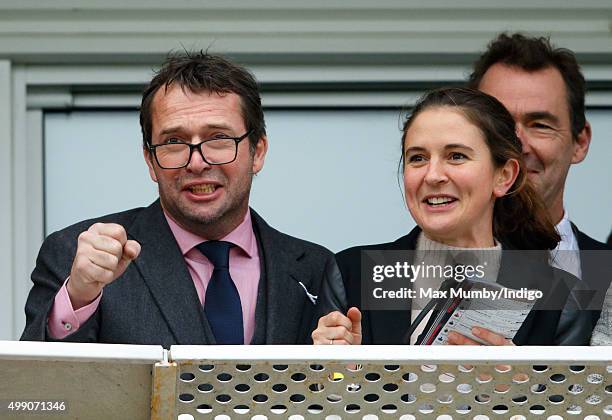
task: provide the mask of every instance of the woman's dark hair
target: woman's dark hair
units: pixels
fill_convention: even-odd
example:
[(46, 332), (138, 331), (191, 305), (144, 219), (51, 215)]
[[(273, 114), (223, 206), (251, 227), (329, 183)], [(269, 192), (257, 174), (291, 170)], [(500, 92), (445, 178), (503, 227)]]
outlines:
[(417, 103), (403, 125), (401, 166), (403, 167), (405, 141), (406, 133), (419, 114), (428, 109), (443, 107), (453, 108), (461, 112), (469, 122), (479, 128), (485, 139), (495, 166), (500, 168), (510, 159), (515, 159), (520, 163), (518, 176), (506, 195), (495, 200), (493, 216), (493, 235), (503, 243), (517, 249), (530, 250), (552, 249), (556, 247), (560, 239), (544, 205), (527, 177), (522, 156), (522, 145), (516, 134), (514, 119), (501, 103), (493, 97), (479, 91), (467, 88), (457, 88), (451, 87), (432, 91), (424, 95)]

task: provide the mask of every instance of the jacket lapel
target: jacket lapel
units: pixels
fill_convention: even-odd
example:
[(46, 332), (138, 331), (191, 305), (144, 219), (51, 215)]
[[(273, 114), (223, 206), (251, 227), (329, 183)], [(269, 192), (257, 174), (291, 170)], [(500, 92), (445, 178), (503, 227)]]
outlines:
[[(260, 250), (260, 257), (263, 257), (266, 279), (265, 318), (266, 332), (265, 344), (297, 343), (299, 339), (298, 335), (303, 320), (304, 306), (308, 299), (300, 282), (309, 290), (311, 290), (311, 281), (310, 272), (301, 261), (305, 254), (305, 250), (282, 234), (269, 226), (255, 211), (251, 210), (254, 229), (261, 245)], [(258, 305), (263, 300), (258, 299)], [(257, 313), (261, 312), (258, 307)]]
[(593, 316), (595, 324), (599, 317), (599, 313), (605, 299), (606, 292), (610, 285), (610, 273), (612, 269), (612, 264), (608, 256), (610, 248), (607, 244), (597, 241), (582, 232), (571, 222), (572, 229), (577, 240), (580, 253), (580, 265), (582, 274), (581, 279), (577, 284), (576, 289), (580, 290), (582, 300), (581, 303), (582, 307), (596, 311)]
[(128, 236), (141, 244), (142, 248), (141, 255), (133, 262), (142, 276), (165, 321), (176, 340), (177, 344), (208, 344), (214, 342), (210, 329), (204, 319), (204, 315), (200, 305), (196, 290), (180, 250), (163, 214), (159, 199), (140, 214), (128, 231)]
[[(369, 311), (370, 315), (370, 329), (373, 342), (379, 344), (404, 344), (404, 337), (411, 323), (411, 308), (404, 310), (393, 310)], [(376, 249), (387, 250), (394, 250), (399, 251), (404, 250), (415, 251), (417, 239), (421, 231), (419, 227), (415, 227), (409, 234), (402, 237), (391, 243)]]

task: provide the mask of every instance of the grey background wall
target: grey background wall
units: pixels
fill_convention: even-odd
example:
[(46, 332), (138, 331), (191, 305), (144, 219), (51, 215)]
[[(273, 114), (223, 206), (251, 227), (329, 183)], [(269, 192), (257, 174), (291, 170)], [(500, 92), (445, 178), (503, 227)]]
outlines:
[[(360, 109), (373, 113), (391, 110), (411, 102), (420, 92), (432, 86), (462, 81), (469, 70), (469, 64), (497, 32), (520, 30), (539, 35), (550, 35), (554, 43), (576, 50), (589, 83), (588, 105), (603, 129), (595, 134), (598, 150), (572, 171), (569, 188), (575, 192), (568, 204), (571, 214), (587, 231), (601, 238), (610, 225), (610, 202), (606, 200), (611, 179), (606, 166), (610, 159), (608, 110), (612, 105), (612, 4), (607, 0), (587, 0), (580, 2), (553, 0), (488, 1), (484, 0), (438, 1), (298, 1), (263, 0), (256, 2), (135, 0), (73, 1), (4, 0), (0, 4), (0, 198), (0, 339), (17, 338), (24, 324), (23, 306), (36, 253), (45, 233), (45, 213), (50, 222), (57, 195), (49, 190), (53, 175), (44, 169), (45, 122), (52, 112), (73, 113), (95, 109), (135, 132), (139, 129), (117, 111), (136, 109), (140, 89), (169, 50), (203, 48), (226, 54), (250, 67), (262, 83), (265, 104), (270, 113), (271, 128), (277, 123), (280, 130), (304, 108), (317, 113), (323, 121), (335, 113), (342, 126), (330, 119), (328, 123), (342, 134), (345, 122)], [(398, 192), (383, 192), (368, 204), (390, 200), (378, 213), (391, 222), (372, 226), (381, 235), (371, 240), (388, 240), (411, 223), (397, 216), (405, 215)], [(351, 183), (366, 164), (372, 173), (381, 173), (391, 158), (384, 154), (376, 165), (364, 142), (364, 155), (350, 158), (332, 177), (344, 176), (343, 182)], [(301, 219), (322, 217), (313, 208), (319, 195), (332, 175), (318, 179), (318, 185), (302, 185), (295, 189), (297, 196), (306, 199), (299, 208)], [(91, 147), (93, 135), (109, 125), (80, 128), (80, 146)], [(277, 169), (270, 167), (270, 179), (265, 173), (257, 181), (256, 190), (269, 184), (274, 191)], [(85, 212), (89, 211), (78, 187), (71, 191), (72, 204)], [(279, 208), (272, 196), (262, 197), (260, 207), (271, 214)], [(333, 237), (332, 248), (341, 248), (340, 237), (351, 241), (350, 232)], [(373, 187), (360, 181), (353, 193), (358, 194)], [(285, 230), (299, 233), (301, 223), (283, 226)], [(392, 120), (389, 116), (372, 121), (370, 126)], [(77, 159), (84, 163), (96, 158), (91, 155)], [(356, 218), (362, 224), (364, 215), (355, 214)]]

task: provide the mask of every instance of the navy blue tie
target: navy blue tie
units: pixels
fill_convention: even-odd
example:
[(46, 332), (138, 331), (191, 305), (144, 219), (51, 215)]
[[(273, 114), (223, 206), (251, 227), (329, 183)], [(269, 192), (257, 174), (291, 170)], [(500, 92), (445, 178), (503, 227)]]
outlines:
[(240, 297), (229, 271), (229, 250), (235, 245), (225, 241), (208, 241), (198, 245), (197, 249), (208, 258), (214, 267), (213, 272), (207, 287), (204, 306), (204, 310), (216, 340), (217, 344), (243, 344), (244, 339), (242, 311)]

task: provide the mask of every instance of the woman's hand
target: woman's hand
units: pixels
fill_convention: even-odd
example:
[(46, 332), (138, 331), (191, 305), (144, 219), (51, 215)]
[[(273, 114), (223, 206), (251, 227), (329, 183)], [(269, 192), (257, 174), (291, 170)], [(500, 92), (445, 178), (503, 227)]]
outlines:
[[(487, 345), (500, 346), (510, 346), (514, 345), (511, 340), (507, 340), (501, 335), (481, 327), (472, 327), (472, 333), (473, 335), (483, 340)], [(453, 345), (480, 345), (482, 344), (454, 331), (448, 333), (448, 344)]]
[(351, 307), (347, 312), (346, 316), (338, 311), (332, 312), (320, 318), (317, 327), (311, 334), (314, 344), (319, 344), (328, 345), (332, 344), (339, 345), (361, 344), (362, 339), (361, 326), (361, 312), (355, 307)]

